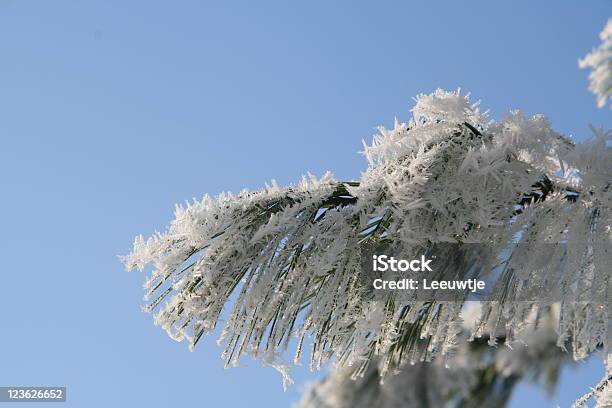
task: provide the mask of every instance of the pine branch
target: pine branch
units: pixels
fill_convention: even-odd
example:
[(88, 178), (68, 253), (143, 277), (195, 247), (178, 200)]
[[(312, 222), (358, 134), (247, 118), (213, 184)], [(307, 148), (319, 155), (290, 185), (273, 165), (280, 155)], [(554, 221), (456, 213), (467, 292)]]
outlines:
[[(353, 365), (364, 373), (375, 359), (384, 373), (411, 361), (417, 363), (443, 357), (453, 349), (463, 298), (453, 303), (398, 300), (392, 296), (375, 303), (362, 285), (360, 258), (364, 245), (378, 242), (398, 244), (414, 251), (435, 251), (439, 242), (486, 242), (494, 253), (503, 253), (518, 241), (529, 248), (540, 242), (565, 242), (568, 250), (544, 271), (538, 263), (542, 255), (535, 250), (507, 261), (494, 290), (502, 301), (487, 304), (474, 334), (488, 336), (492, 344), (505, 326), (511, 339), (520, 332), (530, 312), (540, 313), (538, 303), (515, 303), (524, 292), (525, 275), (534, 282), (559, 281), (568, 302), (563, 301), (559, 320), (560, 345), (569, 338), (576, 357), (587, 355), (600, 345), (611, 350), (605, 328), (612, 311), (595, 306), (609, 303), (606, 252), (598, 243), (611, 240), (605, 226), (610, 224), (610, 148), (605, 145), (611, 133), (601, 132), (589, 143), (575, 146), (553, 131), (542, 117), (526, 118), (515, 112), (499, 123), (491, 123), (459, 94), (439, 92), (418, 98), (413, 121), (382, 132), (364, 152), (371, 164), (358, 181), (339, 182), (326, 174), (321, 180), (308, 176), (299, 184), (282, 189), (274, 184), (261, 191), (219, 196), (177, 208), (176, 217), (167, 232), (148, 239), (137, 238), (133, 252), (123, 260), (130, 269), (155, 266), (146, 285), (149, 311), (157, 308), (155, 319), (175, 340), (187, 340), (192, 348), (223, 321), (220, 343), (225, 345), (223, 355), (227, 365), (235, 364), (246, 352), (287, 374), (279, 356), (297, 339), (295, 362), (301, 358), (305, 337), (311, 336), (310, 364), (314, 370), (336, 356), (342, 364)], [(472, 268), (489, 268), (486, 260), (465, 261), (458, 253), (447, 253), (448, 259), (462, 261), (460, 274)], [(556, 177), (560, 164), (573, 171), (578, 180), (572, 184)], [(534, 283), (548, 306), (551, 301), (543, 283)], [(226, 318), (220, 319), (228, 301), (233, 307)]]

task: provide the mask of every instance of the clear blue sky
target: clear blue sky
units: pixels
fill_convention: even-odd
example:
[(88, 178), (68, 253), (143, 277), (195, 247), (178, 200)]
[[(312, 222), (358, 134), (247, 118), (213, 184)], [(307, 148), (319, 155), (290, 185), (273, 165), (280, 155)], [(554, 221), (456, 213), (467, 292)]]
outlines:
[[(593, 96), (587, 90), (587, 73), (578, 69), (576, 60), (590, 50), (612, 9), (610, 1), (532, 1), (290, 2), (284, 2), (18, 1), (0, 0), (0, 201), (2, 270), (0, 304), (0, 385), (67, 385), (70, 407), (231, 407), (248, 406), (285, 407), (299, 398), (300, 384), (314, 376), (305, 370), (296, 370), (297, 385), (284, 394), (278, 373), (246, 360), (244, 368), (224, 370), (212, 337), (189, 354), (186, 344), (172, 342), (140, 309), (143, 274), (124, 272), (115, 255), (128, 253), (134, 236), (166, 227), (176, 202), (224, 190), (255, 189), (274, 177), (283, 185), (296, 180), (308, 170), (318, 175), (329, 168), (341, 179), (357, 178), (366, 162), (357, 152), (379, 124), (392, 125), (394, 117), (408, 119), (413, 95), (440, 87), (469, 90), (497, 118), (513, 107), (548, 116), (557, 130), (581, 138), (589, 134), (588, 124), (612, 127), (609, 109), (597, 110)], [(552, 399), (564, 406), (600, 377), (601, 366), (594, 361), (562, 373), (561, 387)], [(530, 387), (522, 387), (512, 406), (553, 406), (542, 394)]]

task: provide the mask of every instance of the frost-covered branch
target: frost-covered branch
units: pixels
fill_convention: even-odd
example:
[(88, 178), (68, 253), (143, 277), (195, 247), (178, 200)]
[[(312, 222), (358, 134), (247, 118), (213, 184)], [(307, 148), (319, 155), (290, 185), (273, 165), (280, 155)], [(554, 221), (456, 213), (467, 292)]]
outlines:
[(597, 103), (599, 107), (603, 107), (612, 96), (612, 19), (609, 19), (603, 30), (600, 34), (601, 44), (585, 57), (579, 61), (580, 68), (591, 68), (592, 70), (589, 76), (590, 83), (589, 88), (597, 97)]
[(378, 365), (371, 365), (361, 378), (352, 379), (350, 368), (343, 367), (332, 371), (326, 378), (310, 385), (296, 408), (361, 408), (378, 407), (382, 408), (493, 407), (501, 408), (505, 406), (517, 384), (523, 380), (542, 382), (549, 391), (554, 387), (563, 364), (572, 363), (568, 355), (555, 346), (557, 336), (554, 330), (556, 312), (554, 307), (545, 312), (548, 317), (543, 325), (536, 330), (533, 325), (525, 330), (513, 346), (488, 347), (486, 337), (467, 342), (467, 336), (478, 315), (478, 304), (472, 303), (462, 315), (466, 320), (459, 335), (457, 353), (445, 365), (438, 361), (430, 363), (416, 363), (400, 370), (381, 381)]
[(602, 380), (588, 392), (574, 402), (571, 408), (588, 408), (587, 402), (590, 400), (595, 400), (594, 408), (607, 408), (612, 406), (612, 355), (608, 354), (606, 365), (606, 372)]
[[(505, 253), (516, 244), (533, 250), (523, 252), (506, 265), (494, 289), (497, 299), (486, 303), (470, 337), (487, 337), (492, 345), (502, 336), (511, 344), (527, 326), (525, 318), (560, 301), (547, 291), (547, 282), (558, 282), (562, 292), (557, 327), (557, 345), (570, 348), (577, 359), (598, 349), (611, 353), (610, 251), (611, 233), (612, 170), (610, 132), (596, 131), (592, 139), (577, 145), (553, 130), (543, 116), (526, 117), (516, 110), (495, 123), (464, 95), (440, 90), (431, 95), (418, 95), (411, 120), (380, 131), (364, 152), (370, 164), (357, 182), (338, 182), (328, 173), (320, 179), (305, 177), (300, 184), (280, 189), (275, 183), (261, 191), (222, 195), (177, 207), (175, 218), (167, 231), (146, 239), (137, 237), (132, 253), (123, 259), (128, 269), (154, 268), (146, 284), (147, 311), (157, 310), (154, 320), (176, 340), (188, 340), (192, 349), (204, 335), (215, 330), (225, 305), (231, 306), (219, 339), (227, 365), (237, 364), (241, 356), (247, 353), (287, 375), (287, 363), (283, 361), (283, 352), (294, 349), (294, 361), (298, 362), (310, 341), (310, 368), (317, 369), (333, 358), (342, 366), (351, 367), (355, 376), (364, 375), (375, 362), (381, 375), (410, 363), (452, 358), (461, 331), (460, 314), (465, 298), (452, 302), (428, 301), (401, 301), (391, 296), (384, 301), (372, 301), (360, 285), (361, 251), (368, 242), (395, 242), (415, 250), (434, 249), (438, 243), (486, 242), (496, 253)], [(559, 251), (545, 255), (536, 244), (558, 243)], [(538, 301), (520, 301), (528, 289), (539, 291)], [(484, 259), (473, 262), (487, 268)], [(544, 255), (552, 260), (542, 266)]]

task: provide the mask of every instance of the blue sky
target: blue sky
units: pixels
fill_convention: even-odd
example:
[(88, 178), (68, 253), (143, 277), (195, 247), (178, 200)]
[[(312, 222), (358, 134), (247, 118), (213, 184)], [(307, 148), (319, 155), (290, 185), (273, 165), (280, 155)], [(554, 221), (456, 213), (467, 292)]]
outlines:
[[(610, 1), (416, 2), (286, 2), (0, 1), (0, 199), (2, 271), (0, 305), (0, 385), (67, 385), (70, 407), (166, 407), (197, 403), (203, 406), (287, 406), (299, 398), (300, 384), (315, 376), (304, 369), (295, 370), (297, 385), (283, 393), (279, 374), (250, 360), (240, 369), (224, 370), (212, 337), (190, 354), (186, 345), (173, 342), (140, 311), (143, 275), (125, 272), (115, 256), (129, 251), (134, 235), (165, 228), (171, 217), (174, 203), (226, 190), (257, 189), (273, 177), (285, 185), (307, 171), (319, 174), (331, 169), (339, 179), (354, 179), (365, 169), (365, 159), (357, 153), (379, 124), (392, 125), (394, 117), (408, 119), (413, 95), (440, 87), (470, 91), (496, 119), (511, 108), (546, 115), (557, 130), (580, 139), (589, 134), (589, 124), (611, 128), (610, 110), (596, 108), (594, 98), (587, 90), (587, 73), (578, 69), (576, 61), (597, 43), (597, 35), (612, 12)], [(601, 365), (593, 360), (563, 372), (560, 388), (550, 402), (531, 386), (520, 387), (512, 406), (565, 406), (601, 376)]]

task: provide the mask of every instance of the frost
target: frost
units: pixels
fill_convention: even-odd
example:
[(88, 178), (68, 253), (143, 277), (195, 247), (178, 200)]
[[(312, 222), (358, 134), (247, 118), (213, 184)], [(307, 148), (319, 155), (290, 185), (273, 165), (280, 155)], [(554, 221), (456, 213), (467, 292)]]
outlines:
[(340, 366), (324, 379), (310, 385), (296, 408), (368, 408), (372, 407), (389, 408), (458, 406), (503, 407), (509, 396), (509, 391), (519, 379), (530, 377), (532, 381), (542, 382), (555, 376), (562, 364), (567, 363), (567, 356), (559, 349), (554, 347), (556, 336), (550, 323), (536, 331), (532, 328), (526, 331), (525, 336), (530, 343), (513, 347), (487, 347), (484, 338), (468, 342), (466, 335), (479, 312), (479, 308), (471, 308), (465, 315), (466, 320), (458, 335), (459, 345), (454, 355), (444, 364), (439, 361), (431, 363), (417, 363), (386, 378), (383, 384), (379, 381), (380, 373), (378, 365), (373, 364), (356, 380), (352, 380), (350, 368)]
[(591, 68), (592, 70), (589, 76), (590, 83), (589, 88), (596, 96), (598, 106), (603, 107), (612, 96), (612, 19), (609, 19), (603, 30), (600, 34), (601, 44), (590, 53), (586, 55), (583, 59), (579, 60), (579, 64), (580, 68)]
[(572, 406), (572, 408), (588, 408), (587, 401), (594, 400), (595, 402), (594, 408), (608, 408), (612, 406), (612, 354), (608, 354), (606, 364), (606, 372), (603, 379), (594, 387), (588, 392), (578, 399)]
[[(560, 346), (577, 360), (595, 352), (612, 353), (610, 284), (612, 206), (610, 132), (595, 129), (593, 138), (579, 145), (554, 131), (542, 115), (527, 117), (515, 110), (498, 122), (491, 121), (467, 95), (439, 90), (430, 95), (419, 95), (408, 123), (396, 121), (392, 130), (382, 129), (364, 149), (369, 164), (358, 181), (340, 182), (327, 173), (319, 179), (309, 174), (298, 184), (282, 188), (275, 183), (260, 191), (223, 194), (178, 206), (168, 230), (146, 239), (137, 237), (132, 252), (122, 259), (128, 269), (150, 269), (146, 287), (147, 311), (155, 311), (155, 322), (177, 341), (187, 341), (192, 349), (206, 335), (221, 327), (222, 356), (227, 366), (235, 366), (244, 354), (276, 368), (288, 380), (288, 365), (280, 357), (291, 348), (295, 363), (308, 354), (311, 369), (318, 369), (331, 360), (356, 379), (373, 372), (387, 380), (408, 364), (417, 366), (430, 361), (451, 367), (467, 341), (482, 338), (490, 345), (505, 344), (514, 348), (496, 352), (499, 364), (492, 369), (503, 376), (516, 372), (542, 350), (536, 347), (524, 351), (521, 342)], [(390, 298), (383, 302), (366, 298), (359, 281), (361, 248), (367, 243), (382, 241), (400, 243), (408, 248), (431, 248), (442, 242), (486, 242), (498, 253), (509, 253), (517, 242), (531, 249), (504, 265), (494, 290), (506, 299), (484, 303), (469, 327), (462, 324), (463, 298), (453, 302), (400, 301)], [(567, 251), (554, 254), (553, 262), (543, 265), (541, 260), (544, 255), (537, 244), (544, 242), (563, 243)], [(527, 289), (521, 282), (527, 280), (541, 295), (538, 302), (519, 301)], [(563, 301), (554, 300), (546, 290), (546, 279), (561, 283)], [(487, 266), (486, 260), (475, 257), (474, 266)], [(541, 339), (536, 327), (549, 327)]]
[(411, 111), (413, 112), (415, 122), (433, 122), (444, 121), (452, 123), (458, 123), (465, 121), (472, 123), (487, 123), (487, 114), (479, 111), (480, 101), (470, 104), (469, 95), (460, 96), (460, 89), (454, 92), (437, 89), (433, 94), (420, 94), (415, 97), (416, 104)]

